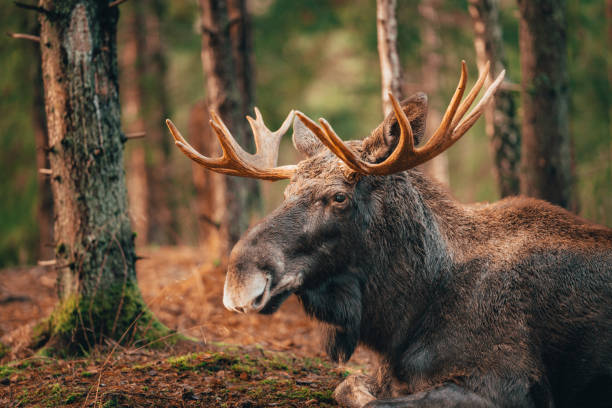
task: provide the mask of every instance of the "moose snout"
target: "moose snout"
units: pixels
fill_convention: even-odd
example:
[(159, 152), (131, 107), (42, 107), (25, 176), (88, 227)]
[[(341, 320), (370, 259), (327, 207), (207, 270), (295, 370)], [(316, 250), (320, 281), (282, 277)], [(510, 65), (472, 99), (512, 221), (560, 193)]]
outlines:
[(223, 304), (229, 310), (244, 313), (261, 310), (264, 307), (270, 296), (270, 287), (271, 277), (262, 271), (255, 270), (248, 273), (239, 273), (230, 269), (227, 274), (224, 287)]
[(252, 312), (257, 312), (263, 309), (272, 296), (272, 283), (275, 276), (280, 272), (279, 268), (283, 265), (274, 261), (276, 251), (269, 245), (258, 245), (247, 237), (236, 244), (230, 256), (224, 288), (223, 303), (227, 309), (243, 313)]

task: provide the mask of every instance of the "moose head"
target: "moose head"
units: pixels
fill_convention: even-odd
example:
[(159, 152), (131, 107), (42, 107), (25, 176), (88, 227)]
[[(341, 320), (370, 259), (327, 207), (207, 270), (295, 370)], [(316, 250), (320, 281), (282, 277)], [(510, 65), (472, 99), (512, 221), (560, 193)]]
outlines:
[[(492, 82), (477, 105), (468, 113), (488, 75), (488, 64), (463, 102), (467, 78), (466, 63), (462, 62), (460, 80), (440, 125), (426, 143), (417, 148), (424, 135), (427, 109), (427, 96), (419, 92), (400, 103), (390, 94), (393, 110), (368, 137), (360, 141), (343, 142), (324, 118), (316, 123), (300, 112), (291, 112), (278, 131), (272, 132), (265, 126), (260, 112), (255, 108), (256, 118), (247, 117), (256, 142), (256, 154), (249, 154), (239, 146), (219, 116), (212, 112), (210, 123), (221, 144), (223, 155), (218, 158), (208, 158), (197, 152), (183, 137), (171, 121), (166, 121), (176, 144), (188, 157), (210, 170), (224, 174), (269, 180), (290, 179), (283, 204), (245, 234), (231, 252), (224, 290), (223, 304), (231, 311), (273, 313), (290, 294), (297, 293), (309, 314), (341, 328), (336, 340), (328, 349), (332, 357), (348, 359), (356, 345), (361, 318), (363, 288), (376, 272), (396, 262), (416, 273), (420, 249), (415, 237), (398, 230), (401, 219), (411, 218), (418, 223), (427, 222), (419, 212), (418, 197), (410, 186), (419, 176), (411, 177), (406, 171), (433, 158), (453, 145), (478, 119), (505, 77), (503, 72)], [(293, 121), (293, 146), (306, 157), (296, 165), (276, 167), (280, 140)], [(403, 238), (413, 240), (413, 245), (405, 245), (396, 241)], [(432, 246), (442, 245), (433, 238)]]

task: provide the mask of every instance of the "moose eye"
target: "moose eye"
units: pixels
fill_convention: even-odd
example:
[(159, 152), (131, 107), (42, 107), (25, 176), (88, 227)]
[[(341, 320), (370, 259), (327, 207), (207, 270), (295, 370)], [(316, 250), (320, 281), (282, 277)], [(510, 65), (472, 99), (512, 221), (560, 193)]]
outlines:
[(346, 199), (346, 195), (343, 193), (336, 193), (334, 196), (334, 201), (340, 203), (344, 202)]

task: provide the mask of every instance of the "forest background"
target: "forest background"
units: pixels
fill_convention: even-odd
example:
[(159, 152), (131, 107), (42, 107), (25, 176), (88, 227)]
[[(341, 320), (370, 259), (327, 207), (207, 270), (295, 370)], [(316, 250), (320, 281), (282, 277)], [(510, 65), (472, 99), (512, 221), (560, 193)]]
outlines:
[[(290, 109), (298, 109), (313, 117), (325, 116), (344, 139), (365, 137), (381, 120), (380, 71), (377, 49), (375, 1), (313, 0), (255, 0), (251, 2), (255, 81), (255, 102), (272, 130), (278, 127)], [(173, 181), (161, 191), (170, 204), (171, 229), (159, 234), (149, 234), (146, 245), (196, 245), (199, 238), (197, 200), (191, 163), (172, 145), (163, 121), (169, 114), (180, 129), (190, 129), (190, 112), (207, 95), (200, 56), (201, 42), (198, 18), (198, 3), (194, 0), (151, 1), (158, 20), (159, 53), (154, 57), (161, 70), (155, 74), (147, 61), (138, 62), (146, 67), (132, 78), (126, 67), (135, 19), (126, 18), (131, 11), (122, 7), (118, 37), (123, 128), (126, 134), (146, 133), (145, 137), (127, 141), (126, 171), (131, 198), (140, 185), (129, 181), (136, 162), (143, 160)], [(41, 172), (36, 153), (45, 147), (35, 135), (41, 131), (42, 104), (38, 44), (24, 40), (0, 36), (0, 267), (35, 263), (53, 254), (53, 244), (43, 218), (51, 213), (43, 192), (49, 178)], [(604, 2), (600, 0), (568, 1), (567, 20), (568, 33), (569, 117), (578, 212), (587, 219), (612, 226), (612, 122), (612, 57), (610, 53), (610, 16), (606, 16)], [(400, 0), (397, 9), (399, 51), (407, 93), (424, 89), (423, 84), (433, 61), (438, 73), (433, 91), (429, 89), (431, 107), (443, 110), (454, 88), (461, 60), (466, 59), (472, 79), (477, 74), (473, 23), (468, 12), (468, 1), (432, 0), (434, 15), (423, 16), (422, 1)], [(482, 119), (448, 154), (449, 187), (461, 202), (499, 200), (492, 169), (493, 163)], [(515, 0), (501, 0), (500, 19), (506, 56), (508, 85), (516, 84), (514, 98), (521, 116), (518, 12)], [(1, 2), (0, 23), (3, 31), (35, 33), (36, 15), (17, 8), (12, 2)], [(282, 200), (283, 182), (262, 183), (263, 208), (253, 214), (252, 222), (274, 208)], [(298, 160), (288, 136), (281, 147), (280, 164), (292, 163)], [(128, 99), (134, 82), (138, 84), (141, 103), (136, 110)], [(157, 143), (170, 146), (165, 157), (156, 156)], [(433, 44), (425, 37), (432, 28), (438, 38)]]

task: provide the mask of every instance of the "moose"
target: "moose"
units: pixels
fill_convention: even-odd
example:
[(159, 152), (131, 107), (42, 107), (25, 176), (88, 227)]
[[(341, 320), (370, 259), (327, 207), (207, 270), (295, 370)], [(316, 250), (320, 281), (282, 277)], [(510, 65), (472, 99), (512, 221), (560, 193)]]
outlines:
[[(272, 132), (265, 125), (257, 108), (255, 119), (248, 117), (256, 143), (255, 155), (242, 150), (218, 115), (211, 113), (211, 124), (224, 152), (218, 159), (203, 156), (190, 146), (170, 120), (166, 121), (177, 145), (188, 157), (210, 170), (225, 174), (269, 180), (290, 179), (282, 205), (245, 233), (230, 254), (223, 299), (224, 306), (236, 312), (274, 313), (291, 294), (297, 295), (307, 313), (324, 323), (324, 345), (331, 360), (346, 362), (359, 344), (379, 354), (381, 364), (374, 376), (349, 375), (336, 389), (333, 395), (342, 406), (355, 407), (612, 407), (612, 230), (587, 221), (559, 207), (537, 199), (513, 196), (491, 204), (463, 205), (456, 201), (441, 185), (423, 175), (416, 167), (449, 148), (472, 126), (503, 81), (503, 72), (490, 84), (478, 104), (468, 113), (488, 75), (486, 67), (462, 103), (468, 72), (463, 61), (459, 83), (437, 130), (423, 143), (428, 96), (419, 92), (400, 103), (390, 94), (394, 111), (365, 139), (343, 142), (325, 119), (315, 122), (299, 111), (291, 112), (279, 130)], [(279, 142), (293, 122), (293, 146), (306, 157), (296, 165), (276, 166)]]

